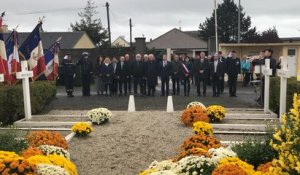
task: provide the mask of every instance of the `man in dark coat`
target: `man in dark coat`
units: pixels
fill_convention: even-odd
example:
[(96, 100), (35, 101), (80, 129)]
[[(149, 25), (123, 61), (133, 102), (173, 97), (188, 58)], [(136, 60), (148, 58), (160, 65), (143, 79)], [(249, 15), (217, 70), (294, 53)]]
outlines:
[[(143, 95), (147, 95), (147, 90), (148, 86), (147, 83), (147, 79), (145, 75), (145, 73), (142, 81), (143, 83), (142, 82), (143, 86)], [(144, 73), (147, 68), (147, 63), (149, 62), (149, 58), (148, 54), (144, 54), (143, 58), (142, 62), (143, 60), (144, 69), (143, 67), (144, 71)]]
[(61, 65), (62, 67), (62, 71), (64, 79), (65, 86), (66, 92), (69, 98), (70, 97), (74, 97), (73, 94), (73, 85), (75, 74), (76, 67), (74, 63), (72, 62), (71, 58), (71, 54), (67, 54), (64, 58)]
[(127, 82), (129, 94), (131, 94), (132, 82), (133, 75), (132, 74), (132, 65), (133, 61), (131, 59), (130, 61), (130, 56), (129, 54), (125, 54), (125, 61), (127, 65), (128, 69), (127, 75), (128, 74), (127, 78)]
[(104, 85), (104, 88), (106, 95), (112, 95), (112, 86), (114, 75), (114, 70), (112, 65), (111, 62), (110, 58), (106, 57), (104, 61), (104, 63), (102, 67), (101, 68), (102, 81)]
[(194, 65), (193, 72), (195, 76), (195, 80), (197, 88), (197, 96), (201, 96), (201, 89), (200, 91), (201, 81), (203, 85), (203, 96), (206, 96), (206, 88), (207, 80), (209, 77), (209, 62), (206, 58), (205, 60), (205, 53), (203, 52), (200, 53), (200, 59), (197, 55)]
[(228, 78), (229, 92), (229, 96), (232, 97), (237, 97), (236, 94), (237, 78), (239, 73), (240, 75), (241, 71), (241, 65), (240, 58), (237, 58), (235, 50), (234, 52), (233, 50), (227, 59), (227, 72)]
[(119, 95), (122, 96), (123, 94), (123, 88), (124, 90), (124, 94), (126, 97), (127, 93), (127, 80), (129, 75), (128, 74), (128, 66), (126, 61), (125, 63), (125, 58), (126, 57), (122, 56), (121, 55), (120, 60), (117, 64), (117, 65), (116, 69), (118, 82), (119, 86)]
[(81, 69), (82, 87), (82, 92), (83, 96), (90, 96), (90, 86), (91, 80), (93, 73), (93, 68), (92, 63), (89, 59), (89, 53), (85, 52), (82, 53), (82, 58), (78, 61), (77, 65), (80, 65)]
[(214, 60), (210, 65), (210, 75), (212, 82), (213, 92), (213, 96), (215, 97), (219, 97), (220, 93), (220, 88), (221, 88), (220, 84), (222, 77), (224, 73), (224, 67), (223, 63), (219, 61), (219, 56), (217, 52), (214, 56)]
[(219, 57), (219, 61), (221, 62), (224, 67), (223, 68), (224, 72), (222, 76), (222, 79), (220, 81), (220, 93), (223, 93), (224, 91), (225, 82), (224, 81), (225, 74), (227, 71), (227, 59), (224, 57), (222, 52), (220, 50), (218, 53)]
[(172, 73), (172, 67), (170, 62), (168, 61), (167, 60), (167, 55), (163, 55), (163, 60), (160, 62), (159, 67), (160, 76), (161, 82), (161, 96), (168, 96), (169, 94), (169, 83), (170, 77)]
[(156, 64), (155, 58), (153, 54), (149, 54), (149, 60), (146, 65), (145, 74), (146, 80), (147, 78), (148, 91), (147, 95), (150, 96), (154, 96), (155, 92), (155, 87), (157, 83), (158, 69), (157, 62)]
[(144, 67), (143, 63), (141, 59), (141, 55), (139, 54), (136, 55), (136, 59), (133, 63), (131, 69), (132, 67), (132, 72), (134, 83), (134, 95), (137, 95), (137, 88), (138, 84), (140, 88), (140, 96), (143, 96), (143, 87), (144, 89), (143, 85), (144, 71)]
[(173, 94), (171, 95), (179, 95), (180, 93), (180, 81), (182, 77), (183, 72), (181, 62), (180, 63), (179, 58), (177, 54), (176, 56), (175, 54), (174, 59), (172, 63), (172, 80)]
[(112, 64), (111, 62), (113, 69), (113, 73), (114, 73), (113, 77), (112, 88), (112, 94), (117, 94), (118, 90), (118, 83), (117, 74), (116, 70), (118, 61), (116, 57), (113, 57), (112, 60)]

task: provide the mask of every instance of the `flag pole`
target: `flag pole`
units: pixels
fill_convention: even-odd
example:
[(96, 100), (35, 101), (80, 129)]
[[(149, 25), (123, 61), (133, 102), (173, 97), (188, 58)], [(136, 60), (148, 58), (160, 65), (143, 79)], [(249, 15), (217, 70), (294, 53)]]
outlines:
[(218, 48), (218, 31), (217, 16), (217, 0), (214, 0), (214, 7), (215, 21), (215, 37), (216, 47), (216, 51), (217, 53), (219, 49)]

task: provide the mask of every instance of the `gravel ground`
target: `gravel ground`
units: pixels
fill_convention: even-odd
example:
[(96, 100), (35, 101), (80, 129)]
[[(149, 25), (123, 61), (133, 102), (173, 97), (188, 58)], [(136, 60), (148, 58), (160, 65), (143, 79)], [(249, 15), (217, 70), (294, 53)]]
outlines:
[[(98, 126), (94, 126), (94, 132), (87, 138), (73, 138), (70, 143), (70, 152), (74, 161), (77, 166), (80, 175), (132, 175), (137, 174), (142, 170), (146, 169), (152, 161), (156, 160), (160, 161), (174, 157), (183, 140), (189, 136), (193, 135), (192, 129), (184, 126), (179, 119), (178, 113), (168, 113), (156, 111), (135, 113), (119, 112), (114, 111), (113, 116), (110, 122), (104, 125)], [(215, 136), (224, 141), (233, 140), (242, 140), (252, 136), (234, 135), (225, 135), (221, 134)]]

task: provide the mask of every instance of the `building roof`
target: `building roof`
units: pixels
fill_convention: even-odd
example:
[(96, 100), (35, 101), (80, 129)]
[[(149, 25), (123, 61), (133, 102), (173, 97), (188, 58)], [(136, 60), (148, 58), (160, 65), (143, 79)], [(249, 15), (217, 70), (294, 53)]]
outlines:
[(300, 46), (300, 43), (239, 43), (241, 44), (235, 43), (220, 43), (219, 46), (222, 47), (233, 47), (238, 46), (243, 47), (247, 47), (264, 46), (266, 47), (271, 46)]
[[(60, 44), (61, 49), (73, 49), (75, 46), (81, 39), (84, 35), (88, 35), (85, 32), (81, 31), (78, 31), (74, 32), (41, 32), (41, 36), (43, 44), (44, 49), (51, 47), (51, 46), (58, 38), (62, 37)], [(19, 41), (19, 45), (23, 45), (22, 44), (28, 36), (29, 36), (30, 32), (19, 32), (18, 35)], [(10, 33), (4, 33), (4, 38), (5, 40), (9, 37)], [(92, 43), (92, 42), (89, 37), (90, 42)]]
[(168, 48), (175, 49), (192, 49), (207, 48), (207, 42), (204, 40), (203, 40), (197, 36), (195, 38), (195, 31), (192, 31), (184, 32), (175, 28), (153, 40), (146, 44), (148, 48), (164, 49)]
[(114, 46), (118, 46), (119, 45), (124, 46), (125, 43), (125, 46), (130, 46), (130, 43), (129, 42), (125, 40), (124, 36), (120, 36), (112, 42), (113, 47)]
[(300, 42), (300, 37), (289, 37), (287, 38), (280, 38), (281, 41), (294, 42), (295, 41)]

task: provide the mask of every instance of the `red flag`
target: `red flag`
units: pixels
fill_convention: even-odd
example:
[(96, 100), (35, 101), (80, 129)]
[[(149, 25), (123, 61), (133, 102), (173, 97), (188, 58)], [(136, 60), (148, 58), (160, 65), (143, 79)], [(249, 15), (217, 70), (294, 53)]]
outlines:
[(19, 48), (20, 54), (23, 57), (28, 61), (29, 69), (33, 71), (33, 75), (32, 79), (35, 80), (41, 75), (45, 73), (46, 68), (44, 55), (42, 43), (40, 35), (40, 30), (42, 25), (41, 21), (35, 28), (25, 41), (23, 43), (21, 47)]

